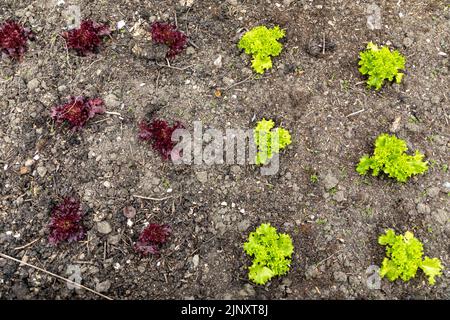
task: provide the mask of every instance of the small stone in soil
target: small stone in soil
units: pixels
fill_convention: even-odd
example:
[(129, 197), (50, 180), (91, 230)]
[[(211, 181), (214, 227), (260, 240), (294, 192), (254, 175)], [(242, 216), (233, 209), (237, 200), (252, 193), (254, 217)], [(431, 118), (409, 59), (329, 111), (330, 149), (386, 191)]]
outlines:
[(329, 174), (328, 174), (323, 180), (324, 185), (327, 191), (337, 186), (338, 182), (338, 181), (333, 175)]
[(47, 169), (45, 167), (41, 166), (37, 168), (37, 172), (40, 177), (44, 177), (46, 175), (47, 171)]
[(121, 104), (121, 102), (117, 96), (111, 93), (112, 94), (108, 94), (104, 99), (105, 105), (108, 107), (119, 107)]
[(99, 233), (104, 234), (109, 234), (112, 230), (112, 228), (108, 221), (102, 221), (97, 223), (97, 229)]
[(96, 285), (96, 290), (97, 292), (102, 293), (106, 292), (110, 289), (111, 285), (111, 281), (110, 280), (106, 280), (106, 281), (101, 282), (97, 284)]
[(249, 228), (251, 224), (250, 220), (243, 220), (238, 223), (238, 229), (240, 232), (244, 232), (245, 231)]
[(118, 234), (116, 235), (112, 235), (108, 236), (108, 243), (113, 245), (117, 245), (119, 242), (121, 238), (122, 237)]
[(128, 207), (124, 207), (123, 212), (124, 216), (128, 218), (129, 219), (133, 219), (136, 215), (136, 209), (132, 206), (126, 206)]
[(429, 214), (431, 211), (430, 207), (427, 205), (423, 203), (419, 203), (417, 206), (417, 210), (419, 214)]
[(194, 255), (192, 259), (193, 264), (194, 268), (197, 268), (199, 264), (199, 255)]
[(39, 80), (35, 78), (35, 79), (30, 80), (27, 84), (27, 87), (29, 91), (32, 91), (38, 88), (40, 84)]
[(222, 66), (222, 55), (220, 55), (214, 60), (214, 64), (217, 68), (221, 68)]
[(208, 179), (208, 176), (206, 171), (200, 171), (202, 172), (197, 172), (196, 174), (197, 180), (201, 183), (206, 183)]

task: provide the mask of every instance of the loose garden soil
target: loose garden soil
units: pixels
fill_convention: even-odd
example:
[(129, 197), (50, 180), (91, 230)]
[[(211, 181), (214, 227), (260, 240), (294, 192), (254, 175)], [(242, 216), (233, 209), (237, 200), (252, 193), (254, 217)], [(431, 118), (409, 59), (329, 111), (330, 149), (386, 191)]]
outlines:
[[(450, 9), (447, 1), (398, 0), (373, 1), (381, 7), (382, 29), (370, 30), (367, 26), (367, 7), (372, 1), (278, 0), (181, 1), (139, 0), (103, 1), (73, 0), (57, 6), (55, 1), (3, 0), (0, 9), (0, 22), (13, 18), (32, 28), (36, 37), (21, 63), (0, 60), (0, 252), (67, 278), (72, 265), (81, 268), (82, 285), (117, 299), (450, 299), (449, 243), (450, 237), (449, 191), (449, 72)], [(293, 143), (281, 154), (278, 174), (264, 177), (254, 165), (173, 165), (137, 138), (138, 122), (148, 115), (182, 123), (192, 131), (194, 121), (202, 121), (205, 128), (253, 128), (261, 118), (272, 119), (291, 132)], [(387, 227), (402, 233), (410, 229), (424, 243), (425, 255), (441, 258), (445, 270), (435, 286), (430, 286), (421, 272), (407, 283), (382, 280), (380, 290), (367, 287), (368, 267), (382, 263), (384, 249), (376, 240)], [(266, 221), (292, 237), (295, 248), (290, 272), (264, 286), (252, 285), (247, 276), (250, 259), (241, 248), (249, 233)], [(401, 184), (385, 177), (361, 176), (354, 170), (361, 156), (372, 152), (375, 138), (386, 131), (406, 140), (411, 150), (422, 150), (430, 164), (430, 171)], [(0, 258), (0, 299), (99, 299), (95, 294), (84, 290), (71, 290), (63, 281), (5, 258)], [(368, 90), (358, 70), (358, 53), (371, 41), (392, 46), (406, 56), (406, 74), (401, 84), (387, 85), (379, 92)], [(61, 34), (66, 25), (65, 12), (69, 4), (80, 5), (82, 17), (109, 24), (113, 29), (120, 20), (126, 21), (125, 31), (114, 31), (97, 54), (82, 58), (67, 50)], [(258, 25), (279, 26), (287, 30), (282, 54), (273, 59), (274, 67), (259, 78), (252, 72), (249, 56), (239, 51), (236, 45), (243, 33)], [(47, 240), (51, 208), (68, 195), (78, 195), (83, 203), (88, 234), (85, 241), (51, 247)], [(56, 126), (50, 116), (50, 108), (65, 101), (70, 94), (104, 98), (108, 114), (95, 116), (82, 131), (75, 133)], [(152, 21), (171, 21), (190, 37), (190, 45), (167, 66), (161, 47), (153, 45), (147, 31)], [(132, 247), (146, 223), (170, 224), (173, 232), (159, 256), (141, 257)], [(122, 210), (132, 205), (137, 214), (128, 225)], [(135, 195), (160, 199), (147, 200)]]

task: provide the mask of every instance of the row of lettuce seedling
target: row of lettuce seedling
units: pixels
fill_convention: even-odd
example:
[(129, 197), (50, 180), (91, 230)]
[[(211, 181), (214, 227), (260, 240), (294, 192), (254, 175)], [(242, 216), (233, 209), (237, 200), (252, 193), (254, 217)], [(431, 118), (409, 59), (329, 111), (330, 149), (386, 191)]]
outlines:
[[(378, 238), (379, 245), (386, 246), (386, 255), (380, 269), (380, 275), (394, 281), (399, 278), (407, 282), (421, 269), (428, 278), (430, 284), (435, 284), (435, 277), (442, 274), (442, 262), (437, 258), (423, 257), (423, 245), (409, 230), (403, 235), (398, 235), (391, 228)], [(294, 248), (290, 235), (281, 233), (268, 223), (263, 223), (251, 233), (243, 246), (244, 251), (254, 259), (249, 269), (249, 279), (257, 284), (263, 285), (276, 276), (284, 275), (289, 271)], [(406, 142), (393, 135), (382, 134), (376, 139), (373, 156), (364, 155), (355, 169), (363, 176), (371, 170), (374, 177), (382, 173), (401, 182), (405, 182), (413, 175), (422, 174), (428, 170), (428, 163), (423, 161), (424, 155), (417, 150), (414, 155), (408, 155)], [(368, 87), (379, 91), (386, 81), (400, 83), (403, 77), (402, 71), (405, 67), (405, 58), (397, 51), (369, 42), (366, 49), (359, 53), (359, 71), (366, 76)], [(276, 26), (271, 29), (264, 26), (257, 26), (243, 35), (237, 47), (252, 57), (251, 64), (254, 71), (261, 74), (272, 68), (272, 58), (280, 55), (284, 46), (279, 40), (285, 37), (285, 31)], [(62, 242), (72, 242), (84, 239), (86, 232), (83, 222), (83, 212), (80, 201), (75, 197), (66, 197), (62, 202), (53, 208), (49, 225), (49, 243), (56, 245)], [(69, 97), (67, 102), (51, 108), (51, 116), (57, 124), (64, 124), (74, 131), (82, 129), (91, 118), (106, 111), (103, 100), (99, 98)], [(85, 56), (98, 53), (106, 37), (111, 36), (111, 29), (106, 25), (89, 20), (81, 21), (80, 27), (62, 33), (68, 48), (80, 56)], [(254, 135), (257, 151), (255, 165), (266, 165), (273, 156), (291, 144), (291, 137), (288, 130), (280, 127), (275, 128), (274, 120), (263, 119), (256, 124)], [(177, 121), (171, 125), (165, 120), (157, 119), (143, 119), (139, 125), (138, 139), (149, 142), (164, 160), (169, 160), (174, 146), (171, 136), (175, 130), (185, 126)], [(34, 40), (36, 36), (31, 30), (14, 21), (7, 21), (0, 26), (0, 51), (13, 60), (22, 61), (28, 46), (28, 40)], [(188, 37), (175, 26), (168, 23), (154, 22), (149, 29), (153, 43), (167, 45), (166, 59), (173, 59), (184, 50), (188, 42)], [(142, 255), (159, 254), (160, 248), (168, 239), (172, 231), (171, 226), (151, 223), (142, 231), (133, 248)], [(272, 135), (277, 137), (274, 144)]]

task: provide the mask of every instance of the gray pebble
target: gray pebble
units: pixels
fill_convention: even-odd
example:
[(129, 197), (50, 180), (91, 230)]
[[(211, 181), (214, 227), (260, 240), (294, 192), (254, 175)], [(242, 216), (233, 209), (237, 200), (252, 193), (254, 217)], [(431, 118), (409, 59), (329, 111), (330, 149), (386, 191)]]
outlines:
[(121, 105), (121, 101), (119, 100), (117, 96), (111, 93), (112, 94), (108, 94), (104, 99), (105, 105), (108, 107), (118, 107)]
[(44, 177), (47, 173), (47, 169), (45, 167), (41, 166), (39, 166), (38, 168), (37, 166), (37, 170), (36, 168), (38, 174), (40, 177)]
[(117, 235), (112, 235), (108, 236), (108, 243), (113, 245), (117, 245), (120, 241), (121, 237), (118, 233)]
[(31, 80), (27, 83), (27, 87), (29, 91), (32, 91), (38, 88), (40, 84), (39, 80), (35, 78)]
[(140, 273), (144, 273), (146, 269), (147, 268), (143, 265), (139, 265), (137, 268)]
[(417, 206), (417, 209), (418, 213), (423, 214), (429, 214), (431, 211), (430, 207), (427, 205), (423, 203), (419, 203)]
[(186, 50), (186, 52), (188, 55), (192, 55), (196, 53), (196, 52), (195, 48), (194, 48), (190, 46), (190, 48), (189, 46)]
[(199, 255), (194, 255), (192, 259), (192, 261), (194, 268), (197, 268), (199, 264)]
[(97, 223), (97, 229), (99, 233), (104, 234), (109, 234), (112, 230), (112, 228), (109, 222), (105, 221), (102, 221)]
[(238, 165), (233, 165), (232, 167), (231, 165), (230, 171), (235, 175), (239, 175), (241, 172), (241, 167)]
[(206, 183), (208, 179), (208, 175), (206, 171), (199, 171), (201, 172), (196, 172), (196, 176), (197, 180), (201, 183)]
[(246, 219), (241, 221), (238, 224), (238, 229), (240, 232), (244, 232), (245, 231), (250, 227), (251, 223), (249, 220)]
[(106, 280), (106, 281), (101, 282), (97, 284), (96, 285), (96, 291), (100, 293), (106, 292), (110, 289), (111, 285), (111, 281), (110, 280)]
[(329, 173), (330, 174), (326, 174), (328, 175), (324, 177), (323, 181), (324, 185), (327, 190), (331, 189), (337, 186), (338, 182), (338, 181), (334, 176)]

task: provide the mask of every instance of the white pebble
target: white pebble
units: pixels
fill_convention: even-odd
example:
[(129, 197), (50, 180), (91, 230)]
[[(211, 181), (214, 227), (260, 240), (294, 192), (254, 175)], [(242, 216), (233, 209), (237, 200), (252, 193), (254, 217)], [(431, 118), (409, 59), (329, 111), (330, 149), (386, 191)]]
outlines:
[(117, 29), (120, 30), (125, 27), (126, 24), (124, 20), (122, 20), (118, 22), (117, 25)]
[(214, 65), (219, 68), (223, 67), (222, 66), (222, 55), (219, 55), (214, 61)]

